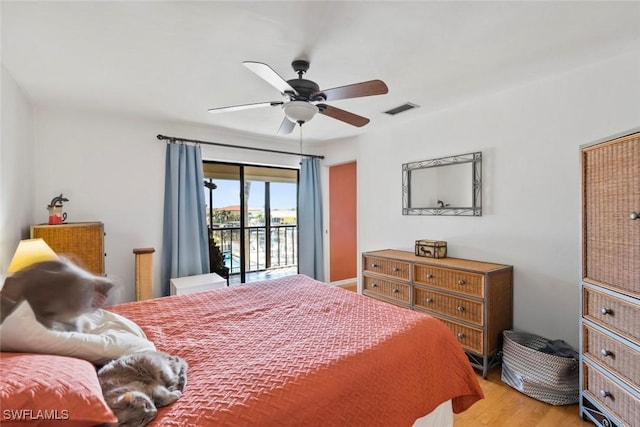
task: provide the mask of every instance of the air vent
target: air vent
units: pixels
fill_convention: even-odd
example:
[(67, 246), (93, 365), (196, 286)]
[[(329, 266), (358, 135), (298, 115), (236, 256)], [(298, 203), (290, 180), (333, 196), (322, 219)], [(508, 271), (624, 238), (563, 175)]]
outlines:
[(419, 108), (421, 106), (408, 102), (396, 107), (391, 109), (384, 112), (385, 114), (394, 115), (410, 110), (415, 108)]

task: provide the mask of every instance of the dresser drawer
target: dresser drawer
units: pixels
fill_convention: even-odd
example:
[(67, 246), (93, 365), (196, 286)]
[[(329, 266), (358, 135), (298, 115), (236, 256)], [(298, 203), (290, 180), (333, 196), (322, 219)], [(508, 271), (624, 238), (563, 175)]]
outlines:
[(583, 285), (583, 316), (588, 319), (620, 334), (624, 336), (635, 343), (640, 344), (640, 306), (632, 303), (594, 290)]
[(450, 316), (458, 319), (476, 324), (479, 326), (484, 326), (484, 303), (456, 297), (416, 286), (414, 289), (414, 305), (423, 308)]
[(604, 367), (610, 370), (619, 377), (632, 386), (640, 390), (640, 352), (609, 336), (587, 325), (583, 325), (583, 353)]
[(363, 279), (363, 292), (373, 294), (397, 301), (408, 305), (410, 302), (411, 289), (410, 285), (389, 280), (381, 279), (376, 277), (364, 276)]
[(619, 386), (588, 363), (583, 363), (583, 391), (592, 399), (596, 401), (622, 421), (631, 426), (638, 426), (638, 420), (640, 420), (640, 399), (636, 398), (626, 390)]
[(484, 276), (481, 274), (465, 272), (448, 269), (444, 269), (426, 265), (414, 264), (414, 282), (416, 283), (439, 288), (482, 298), (483, 298), (485, 293), (484, 286)]
[(408, 281), (410, 280), (410, 263), (402, 261), (390, 259), (367, 256), (363, 256), (363, 267), (364, 271), (387, 275), (400, 279)]
[(459, 324), (445, 319), (437, 315), (433, 315), (445, 324), (454, 334), (464, 349), (479, 354), (484, 354), (484, 334), (482, 329), (478, 329)]

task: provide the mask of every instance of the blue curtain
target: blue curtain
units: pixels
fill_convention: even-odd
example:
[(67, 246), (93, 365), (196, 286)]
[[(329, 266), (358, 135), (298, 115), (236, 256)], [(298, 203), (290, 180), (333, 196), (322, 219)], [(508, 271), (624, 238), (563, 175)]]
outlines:
[(206, 221), (201, 150), (200, 146), (171, 143), (166, 146), (165, 185), (164, 211), (161, 276), (163, 295), (169, 295), (170, 278), (209, 273), (209, 247)]
[(298, 264), (299, 272), (320, 281), (324, 280), (323, 246), (322, 195), (320, 181), (320, 169), (319, 158), (304, 158), (301, 163), (299, 191), (298, 234), (299, 232), (299, 259)]

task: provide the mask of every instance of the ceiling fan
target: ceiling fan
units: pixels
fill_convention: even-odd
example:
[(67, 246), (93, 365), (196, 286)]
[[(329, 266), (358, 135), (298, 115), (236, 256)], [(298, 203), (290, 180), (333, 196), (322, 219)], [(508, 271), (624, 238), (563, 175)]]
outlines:
[(299, 77), (289, 80), (285, 80), (268, 65), (260, 62), (250, 61), (244, 61), (243, 65), (280, 91), (283, 101), (264, 102), (208, 109), (209, 113), (219, 113), (272, 106), (282, 106), (285, 116), (278, 131), (279, 134), (288, 134), (292, 132), (296, 124), (302, 125), (310, 120), (318, 113), (344, 122), (357, 127), (361, 127), (369, 123), (369, 119), (341, 109), (326, 104), (323, 102), (352, 98), (384, 94), (388, 93), (388, 88), (382, 80), (374, 80), (321, 90), (315, 82), (301, 78), (309, 69), (309, 61), (300, 59), (293, 61), (291, 65)]

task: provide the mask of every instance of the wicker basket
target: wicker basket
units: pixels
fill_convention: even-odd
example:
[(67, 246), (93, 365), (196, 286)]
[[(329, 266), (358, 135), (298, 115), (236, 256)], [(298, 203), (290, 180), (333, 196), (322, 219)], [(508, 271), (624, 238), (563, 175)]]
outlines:
[(504, 341), (503, 348), (502, 373), (502, 381), (519, 391), (535, 399), (554, 405), (563, 405), (574, 404), (579, 401), (579, 363), (577, 359), (570, 357), (565, 357), (541, 351), (550, 342), (546, 338), (523, 332), (510, 330), (503, 332)]

